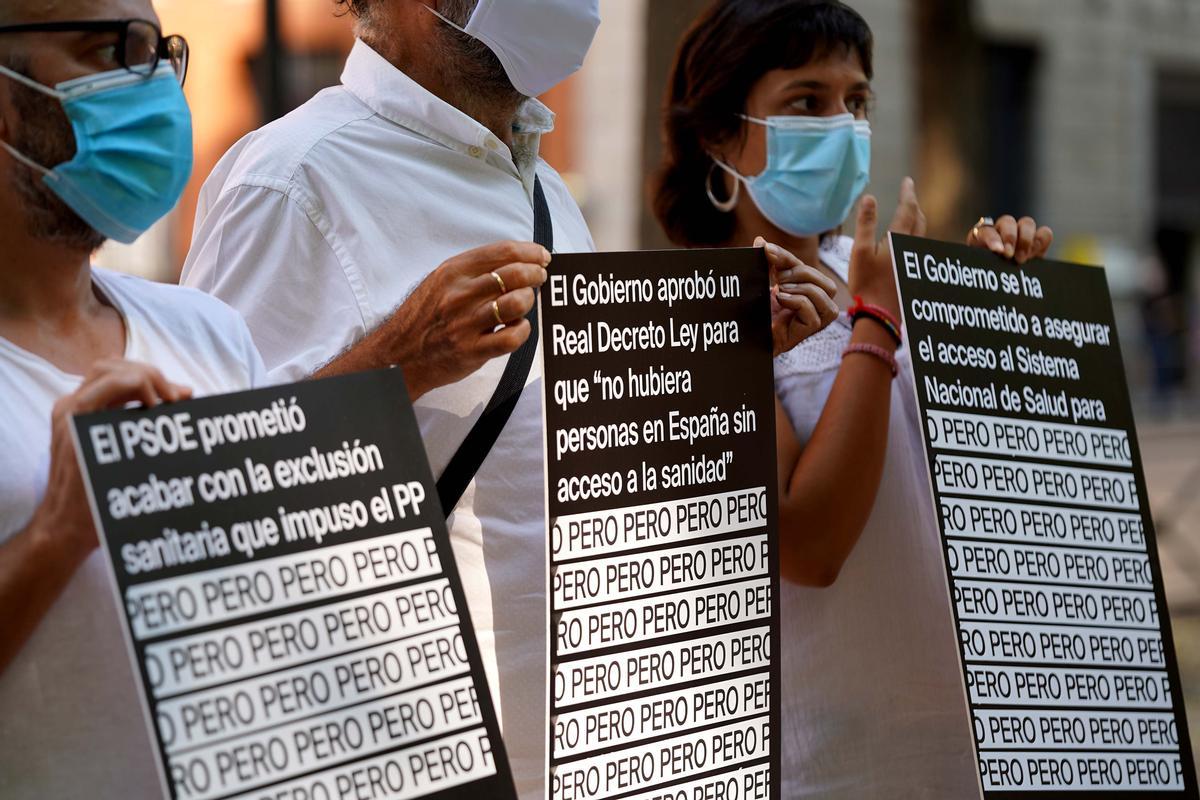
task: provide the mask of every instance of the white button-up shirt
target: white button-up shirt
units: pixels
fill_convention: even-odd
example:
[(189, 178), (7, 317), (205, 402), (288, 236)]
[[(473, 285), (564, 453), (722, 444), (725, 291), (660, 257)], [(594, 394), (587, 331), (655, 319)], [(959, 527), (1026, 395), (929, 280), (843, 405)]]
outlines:
[[(386, 319), (420, 281), (448, 257), (499, 240), (531, 240), (534, 222), (532, 191), (536, 169), (551, 211), (557, 252), (594, 250), (585, 221), (558, 174), (537, 157), (541, 135), (552, 128), (553, 114), (533, 99), (519, 113), (512, 151), (479, 123), (430, 93), (360, 41), (349, 56), (340, 86), (323, 91), (297, 111), (242, 139), (221, 161), (202, 190), (192, 250), (182, 273), (184, 283), (213, 293), (242, 312), (275, 380), (301, 380)], [(520, 794), (526, 798), (542, 797), (546, 732), (546, 620), (541, 371), (538, 359), (510, 421), (450, 519), (451, 537)], [(482, 412), (507, 362), (498, 358), (467, 379), (428, 394), (416, 404), (416, 414), (434, 474), (439, 475)]]

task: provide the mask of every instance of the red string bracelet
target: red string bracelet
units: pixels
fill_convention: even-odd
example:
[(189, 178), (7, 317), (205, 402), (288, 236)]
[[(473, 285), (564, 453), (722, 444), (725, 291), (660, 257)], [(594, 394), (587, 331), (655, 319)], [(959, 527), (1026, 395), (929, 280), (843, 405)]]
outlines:
[(868, 355), (879, 359), (889, 366), (893, 379), (897, 376), (899, 371), (897, 362), (894, 355), (890, 352), (883, 348), (872, 344), (864, 343), (855, 343), (849, 345), (843, 353), (843, 357), (857, 353)]
[(870, 319), (884, 328), (899, 348), (902, 344), (901, 323), (889, 312), (880, 306), (864, 303), (860, 296), (854, 296), (854, 304), (847, 310), (847, 314), (855, 323), (862, 318)]

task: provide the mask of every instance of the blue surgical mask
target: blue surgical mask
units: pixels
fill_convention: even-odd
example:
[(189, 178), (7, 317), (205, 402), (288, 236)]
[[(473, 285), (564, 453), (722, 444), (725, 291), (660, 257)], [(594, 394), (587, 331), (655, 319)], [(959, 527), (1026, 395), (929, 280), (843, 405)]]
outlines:
[(718, 159), (715, 163), (745, 185), (758, 208), (773, 225), (794, 236), (816, 236), (837, 228), (845, 221), (869, 182), (870, 164), (870, 123), (848, 114), (826, 117), (782, 116), (760, 119), (742, 115), (747, 121), (767, 127), (767, 166), (758, 176), (744, 177)]
[(191, 114), (174, 70), (165, 62), (148, 78), (123, 69), (87, 76), (59, 84), (52, 89), (0, 65), (0, 73), (59, 101), (72, 125), (76, 146), (75, 158), (51, 168), (36, 163), (6, 142), (0, 143), (14, 158), (43, 174), (45, 184), (99, 234), (123, 243), (132, 243), (177, 204), (191, 174), (193, 163)]

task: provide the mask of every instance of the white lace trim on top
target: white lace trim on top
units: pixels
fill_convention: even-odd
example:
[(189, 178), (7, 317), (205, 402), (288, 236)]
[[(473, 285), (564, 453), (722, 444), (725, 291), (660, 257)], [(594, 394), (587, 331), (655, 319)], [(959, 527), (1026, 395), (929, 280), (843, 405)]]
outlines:
[[(852, 332), (849, 321), (843, 313), (834, 323), (800, 343), (797, 347), (777, 357), (774, 362), (776, 379), (802, 374), (815, 374), (838, 369), (842, 360), (842, 354), (850, 339)], [(828, 237), (822, 241), (819, 253), (823, 264), (847, 282), (853, 239), (843, 236)]]

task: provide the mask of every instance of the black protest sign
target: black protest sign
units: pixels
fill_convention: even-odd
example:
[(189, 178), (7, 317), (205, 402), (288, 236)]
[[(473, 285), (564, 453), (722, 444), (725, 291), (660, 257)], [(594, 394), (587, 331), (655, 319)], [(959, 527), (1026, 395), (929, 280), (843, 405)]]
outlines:
[(985, 798), (1167, 796), (1196, 798), (1196, 781), (1147, 493), (1104, 269), (1041, 260), (1020, 267), (981, 250), (893, 235), (892, 246), (943, 543)]
[(544, 351), (549, 589), (549, 771), (546, 794), (555, 800), (609, 797), (701, 797), (778, 798), (778, 654), (777, 481), (768, 269), (763, 250), (706, 251), (557, 255), (540, 299)]
[(100, 413), (75, 419), (75, 432), (97, 523), (114, 571), (115, 587), (169, 797), (179, 800), (306, 798), (421, 798), (516, 797), (441, 509), (400, 371), (391, 370), (196, 400), (149, 410)]

